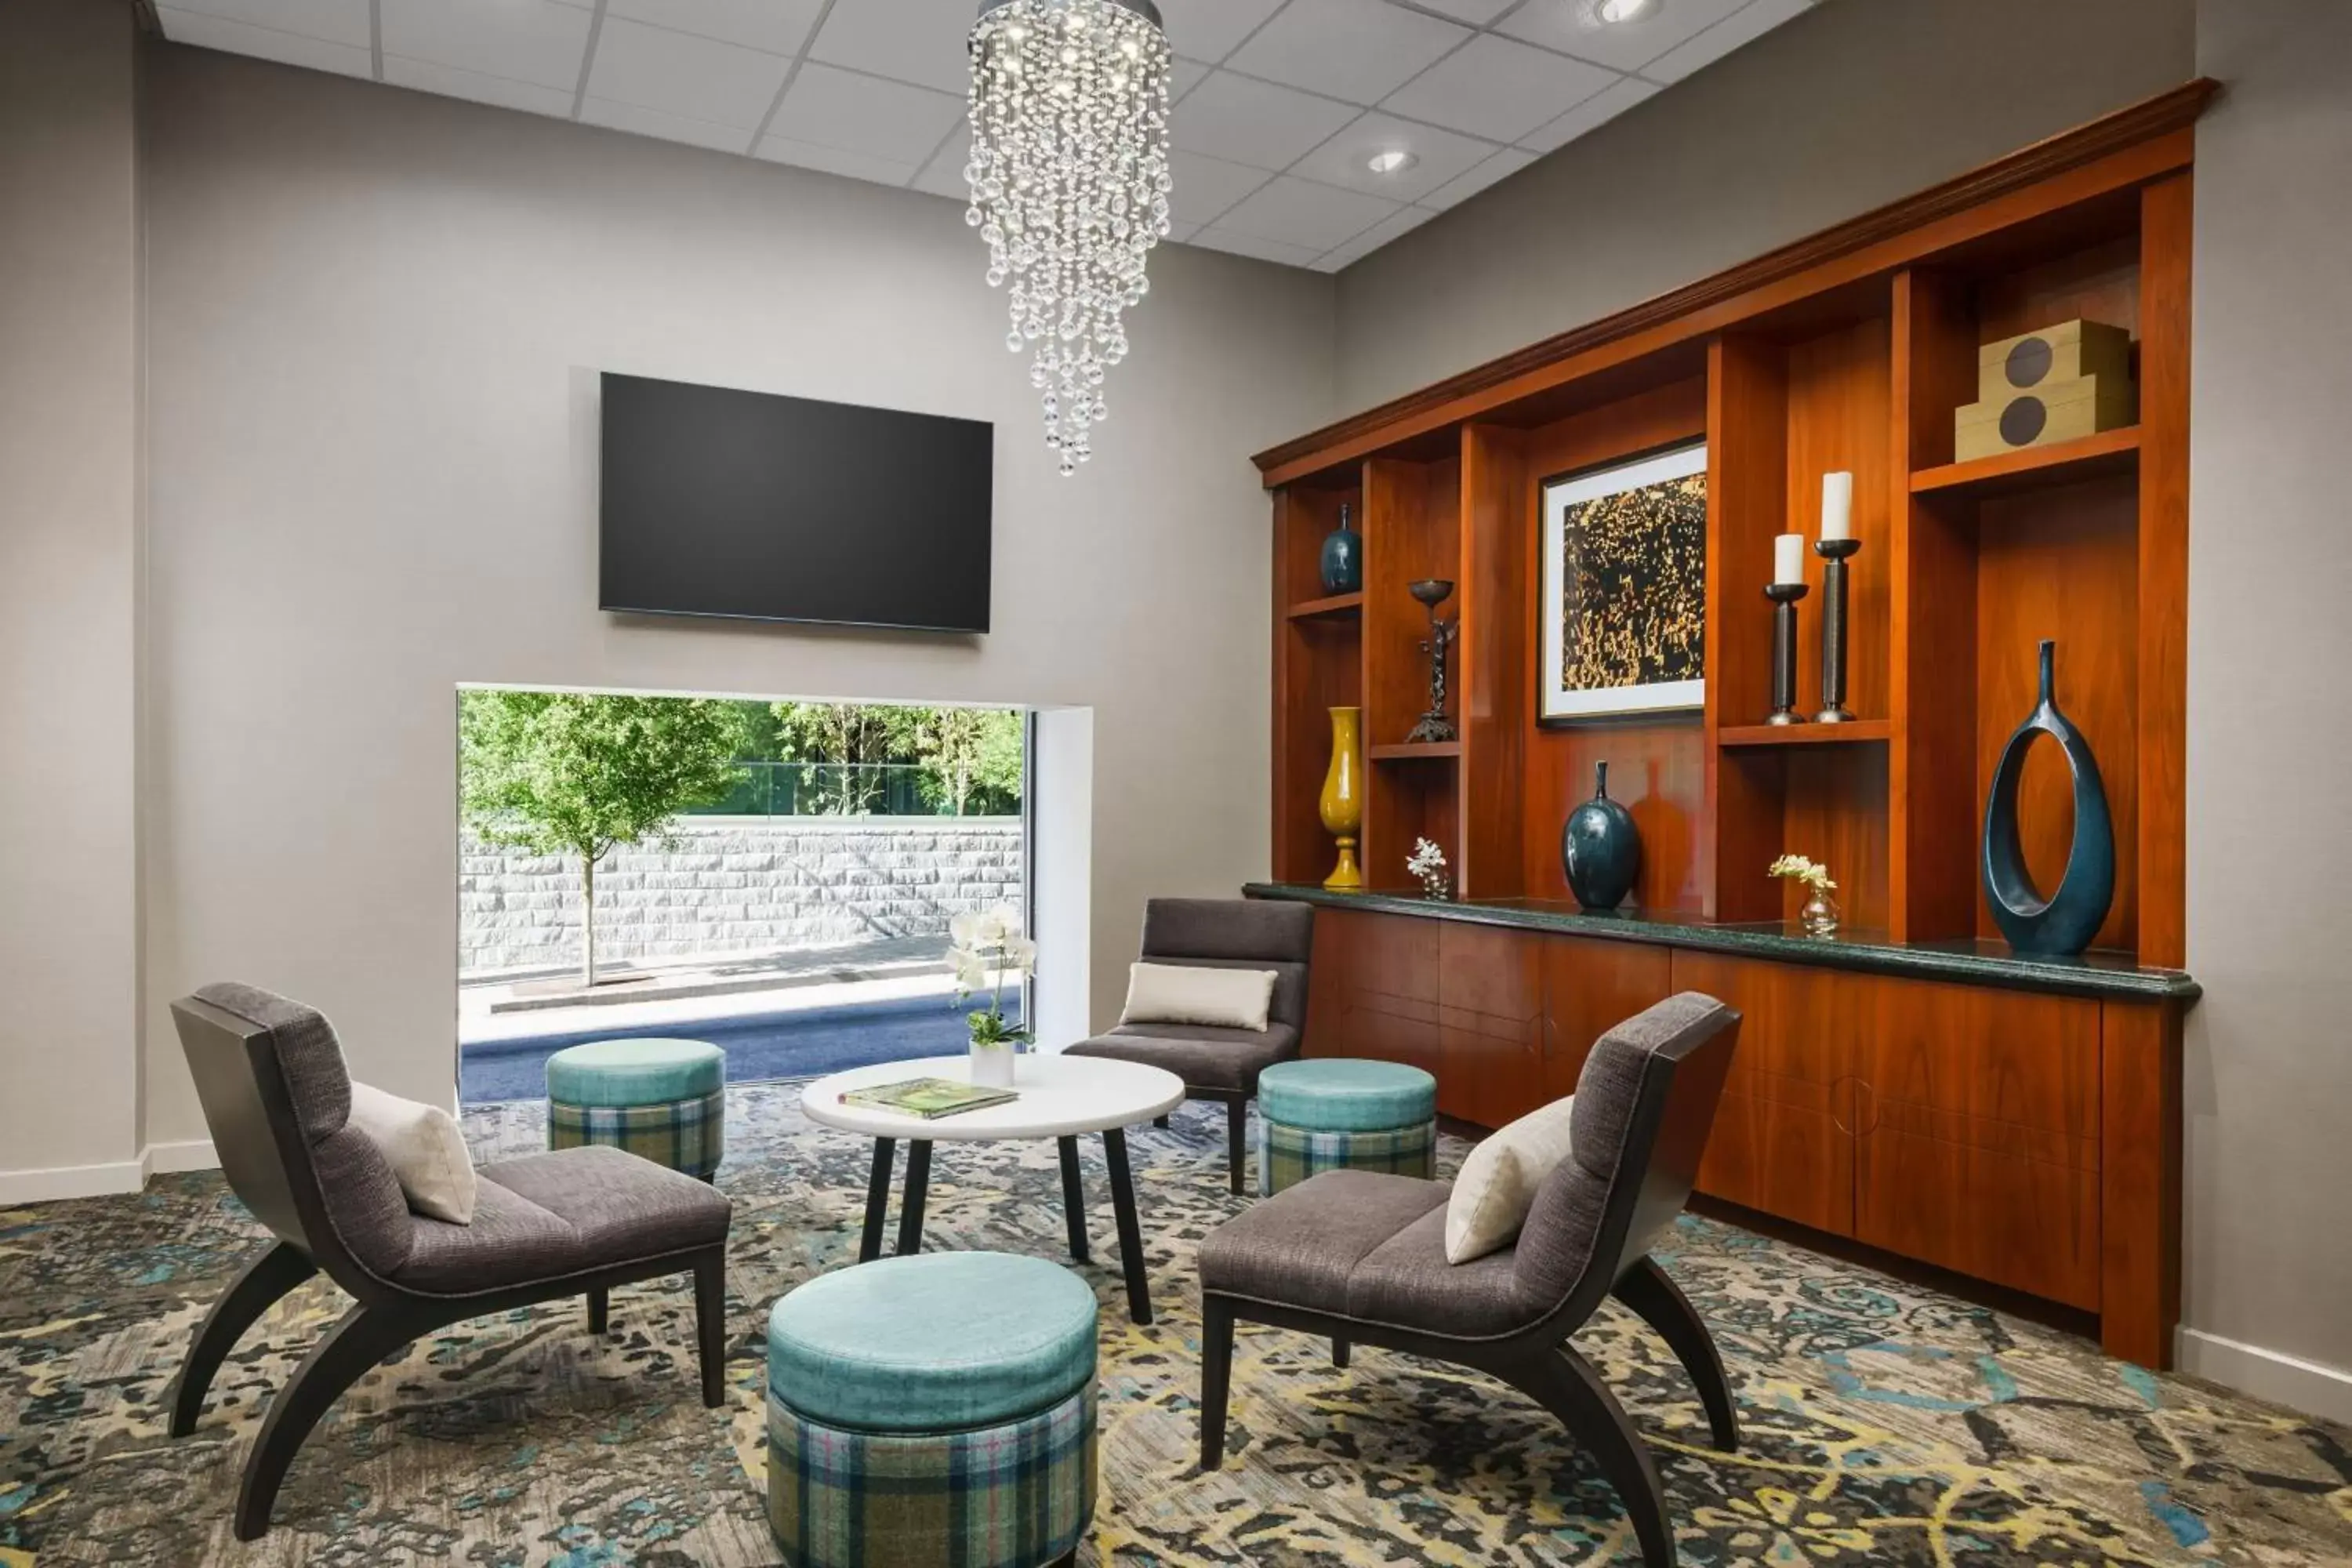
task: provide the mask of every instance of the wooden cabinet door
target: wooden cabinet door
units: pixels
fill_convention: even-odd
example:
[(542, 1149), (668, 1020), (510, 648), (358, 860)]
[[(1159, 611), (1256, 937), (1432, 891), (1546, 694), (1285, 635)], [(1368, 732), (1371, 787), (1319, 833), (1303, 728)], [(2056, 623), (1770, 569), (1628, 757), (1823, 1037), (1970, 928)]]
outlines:
[(1542, 940), (1542, 961), (1545, 1021), (1541, 1098), (1545, 1103), (1570, 1095), (1593, 1043), (1607, 1030), (1671, 994), (1671, 956), (1667, 949), (1621, 942), (1552, 935)]
[(1853, 1235), (1854, 1215), (1853, 1077), (1857, 1034), (1864, 1022), (1849, 987), (1859, 977), (1829, 970), (1677, 951), (1672, 957), (1673, 988), (1711, 994), (1744, 1015), (1740, 1033), (1696, 1186), (1705, 1194), (1834, 1234)]
[(1855, 1236), (1868, 1244), (2072, 1305), (2095, 1310), (2100, 1304), (2100, 1006), (2093, 1001), (1857, 974), (1848, 983), (1866, 994), (1870, 1026), (1858, 1044)]
[(1428, 922), (1440, 926), (1439, 991), (1440, 1041), (1438, 1104), (1441, 1113), (1491, 1129), (1502, 1126), (1542, 1103), (1543, 994), (1541, 955), (1544, 938), (1531, 931), (1445, 921)]
[(1318, 1057), (1356, 1057), (1401, 1062), (1439, 1073), (1439, 949), (1441, 921), (1327, 909), (1318, 910), (1306, 1054)]

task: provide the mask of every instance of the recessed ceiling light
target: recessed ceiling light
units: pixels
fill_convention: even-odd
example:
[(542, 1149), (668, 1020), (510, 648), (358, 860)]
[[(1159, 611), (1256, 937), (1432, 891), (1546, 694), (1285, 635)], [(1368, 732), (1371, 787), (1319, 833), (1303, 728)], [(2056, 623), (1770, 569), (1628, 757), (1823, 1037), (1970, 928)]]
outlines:
[(1660, 4), (1660, 0), (1586, 0), (1582, 7), (1588, 26), (1608, 26), (1628, 23), (1641, 19), (1654, 13)]
[(1419, 161), (1416, 155), (1409, 151), (1392, 149), (1376, 153), (1367, 162), (1367, 167), (1373, 173), (1384, 175), (1397, 174), (1413, 167)]

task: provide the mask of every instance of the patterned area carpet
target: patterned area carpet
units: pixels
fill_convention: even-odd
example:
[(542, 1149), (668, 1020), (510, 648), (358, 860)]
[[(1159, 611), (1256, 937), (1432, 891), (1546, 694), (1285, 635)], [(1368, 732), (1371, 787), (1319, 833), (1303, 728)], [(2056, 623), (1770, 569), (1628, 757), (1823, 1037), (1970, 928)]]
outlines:
[[(690, 1294), (680, 1285), (616, 1292), (610, 1339), (592, 1342), (580, 1307), (554, 1306), (460, 1325), (379, 1370), (334, 1407), (296, 1462), (265, 1541), (236, 1543), (227, 1522), (240, 1465), (268, 1397), (341, 1306), (324, 1280), (308, 1285), (258, 1324), (221, 1374), (199, 1432), (175, 1444), (164, 1436), (165, 1393), (191, 1332), (257, 1233), (214, 1175), (160, 1179), (144, 1194), (0, 1211), (0, 1564), (182, 1563), (753, 1564), (777, 1561), (761, 1517), (762, 1311), (782, 1291), (854, 1256), (868, 1146), (805, 1123), (790, 1084), (735, 1089), (723, 1188), (734, 1198), (730, 1412), (704, 1411), (693, 1387)], [(2352, 1434), (2189, 1382), (2105, 1361), (2079, 1341), (1716, 1224), (1688, 1219), (1664, 1261), (1715, 1328), (1743, 1408), (1745, 1452), (1714, 1456), (1695, 1396), (1663, 1344), (1613, 1307), (1579, 1337), (1658, 1450), (1686, 1565), (1813, 1565), (2352, 1563)], [(1236, 1208), (1222, 1173), (1222, 1110), (1132, 1137), (1160, 1321), (1139, 1330), (1124, 1316), (1106, 1185), (1093, 1167), (1095, 1283), (1103, 1303), (1103, 1498), (1082, 1563), (1541, 1564), (1636, 1561), (1614, 1495), (1546, 1415), (1494, 1383), (1373, 1350), (1337, 1373), (1318, 1342), (1245, 1327), (1237, 1348), (1231, 1459), (1218, 1475), (1195, 1472), (1198, 1310), (1191, 1264), (1200, 1237)], [(934, 1167), (929, 1243), (1061, 1255), (1063, 1226), (1052, 1144), (943, 1150)], [(468, 1133), (485, 1157), (537, 1147), (541, 1108), (521, 1104), (468, 1112)]]

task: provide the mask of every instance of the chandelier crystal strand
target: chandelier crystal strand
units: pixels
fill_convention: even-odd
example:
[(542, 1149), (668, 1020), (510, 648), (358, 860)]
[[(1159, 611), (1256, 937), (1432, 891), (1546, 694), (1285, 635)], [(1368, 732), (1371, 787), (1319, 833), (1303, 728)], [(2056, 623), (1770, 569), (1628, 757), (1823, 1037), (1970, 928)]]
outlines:
[(989, 284), (1011, 284), (1008, 350), (1032, 352), (1031, 381), (1040, 393), (1047, 440), (1066, 478), (1091, 456), (1090, 428), (1105, 417), (1104, 378), (1129, 351), (1121, 313), (1146, 294), (1145, 256), (1170, 230), (1167, 153), (1169, 46), (1150, 0), (991, 0), (971, 34), (972, 152), (964, 174), (972, 195), (966, 216), (989, 247)]

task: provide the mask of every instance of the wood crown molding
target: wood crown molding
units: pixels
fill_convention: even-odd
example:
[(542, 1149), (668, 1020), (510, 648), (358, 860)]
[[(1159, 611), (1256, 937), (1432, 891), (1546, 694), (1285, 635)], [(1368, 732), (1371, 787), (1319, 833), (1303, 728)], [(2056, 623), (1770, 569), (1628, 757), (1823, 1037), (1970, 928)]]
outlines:
[(1265, 474), (1494, 388), (1571, 355), (1679, 318), (2043, 181), (2194, 123), (2221, 87), (2213, 78), (2199, 78), (2005, 155), (1976, 169), (1705, 279), (1559, 333), (1255, 455), (1253, 461)]

